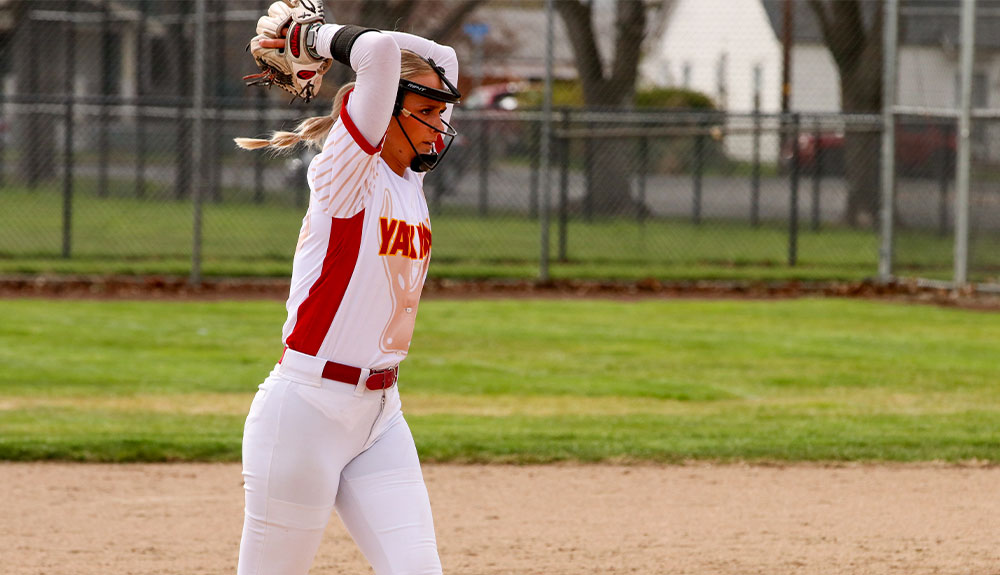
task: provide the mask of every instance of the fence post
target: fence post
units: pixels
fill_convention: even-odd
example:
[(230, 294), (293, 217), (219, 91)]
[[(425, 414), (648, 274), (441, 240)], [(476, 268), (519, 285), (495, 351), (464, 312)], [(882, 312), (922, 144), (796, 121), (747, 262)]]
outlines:
[(488, 214), (488, 206), (489, 200), (488, 196), (490, 160), (489, 155), (490, 151), (488, 133), (488, 120), (483, 114), (480, 119), (478, 132), (479, 156), (479, 190), (478, 213), (480, 217), (486, 217)]
[[(12, 123), (6, 116), (6, 102), (7, 96), (5, 87), (6, 83), (0, 78), (0, 122), (3, 122), (7, 127), (9, 133), (11, 129)], [(5, 173), (6, 169), (4, 158), (6, 152), (5, 148), (4, 137), (0, 137), (0, 188), (4, 187), (6, 183)], [(6, 49), (0, 52), (0, 58), (6, 61), (10, 58)]]
[(202, 244), (202, 205), (205, 170), (205, 160), (203, 156), (205, 107), (205, 75), (206, 67), (205, 56), (207, 25), (205, 21), (206, 11), (206, 0), (195, 0), (195, 33), (193, 72), (194, 80), (192, 104), (194, 118), (191, 141), (194, 177), (191, 191), (193, 214), (192, 260), (190, 283), (196, 286), (201, 284)]
[(939, 235), (943, 237), (947, 235), (948, 227), (948, 207), (947, 205), (951, 166), (951, 159), (947, 144), (951, 139), (954, 132), (954, 127), (949, 124), (943, 128), (944, 136), (945, 151), (941, 154), (941, 160), (938, 165), (939, 171), (939, 176), (938, 180), (939, 188)]
[[(191, 122), (187, 114), (191, 82), (191, 70), (185, 65), (178, 64), (174, 71), (177, 75), (177, 82), (176, 113), (178, 122), (176, 144), (175, 199), (181, 200), (187, 197), (191, 181)], [(180, 3), (180, 11), (178, 23), (174, 32), (176, 41), (175, 46), (178, 62), (191, 62), (192, 51), (189, 44), (188, 26), (191, 2), (186, 1)], [(201, 54), (194, 55), (200, 58)]]
[(976, 4), (975, 0), (963, 0), (962, 5), (960, 23), (961, 32), (960, 65), (961, 83), (957, 149), (954, 248), (954, 284), (957, 289), (963, 286), (968, 282), (969, 213), (971, 132), (971, 111), (975, 48), (975, 10)]
[(136, 54), (137, 63), (136, 70), (137, 77), (136, 96), (136, 169), (135, 192), (136, 197), (140, 199), (145, 197), (146, 128), (145, 121), (145, 90), (147, 79), (147, 67), (144, 59), (148, 57), (146, 47), (146, 29), (149, 5), (149, 0), (140, 0), (139, 7), (140, 14), (137, 29), (136, 41), (137, 45)]
[(793, 154), (790, 187), (788, 264), (791, 268), (797, 265), (798, 215), (798, 190), (800, 166), (799, 136), (800, 116), (797, 112), (792, 117), (792, 131), (791, 138)]
[[(66, 25), (65, 46), (65, 66), (64, 89), (66, 93), (64, 143), (63, 205), (62, 254), (63, 259), (70, 259), (72, 250), (72, 215), (74, 176), (74, 157), (73, 144), (74, 136), (73, 132), (75, 96), (73, 92), (74, 87), (76, 40), (75, 20), (69, 18)], [(76, 0), (69, 0), (66, 11), (70, 14), (76, 15)]]
[(880, 155), (881, 161), (879, 219), (880, 239), (878, 269), (878, 276), (881, 281), (888, 281), (892, 276), (894, 264), (894, 236), (896, 171), (895, 160), (896, 141), (895, 137), (897, 93), (897, 84), (899, 16), (899, 0), (889, 0), (884, 3), (883, 32), (883, 51), (882, 86), (883, 101), (881, 117), (881, 126), (882, 130)]
[(558, 208), (559, 212), (558, 239), (558, 261), (567, 262), (568, 197), (568, 181), (570, 146), (570, 139), (565, 133), (570, 127), (570, 110), (564, 107), (561, 111), (561, 124), (564, 134), (559, 140), (560, 179), (559, 180), (559, 201)]
[[(647, 209), (646, 202), (646, 188), (648, 173), (648, 157), (649, 137), (644, 135), (639, 138), (639, 171), (638, 194), (638, 200), (636, 208), (638, 222), (641, 224), (645, 223)], [(646, 125), (640, 124), (644, 127)]]
[(703, 133), (707, 123), (703, 120), (699, 120), (697, 127), (697, 133), (695, 137), (694, 148), (693, 185), (692, 210), (692, 222), (696, 225), (700, 225), (701, 221), (702, 201), (702, 184), (704, 165), (704, 157), (705, 137)]
[(108, 126), (109, 120), (109, 100), (112, 96), (111, 65), (113, 58), (111, 40), (111, 23), (110, 0), (104, 0), (101, 4), (101, 20), (99, 29), (101, 38), (100, 95), (98, 122), (98, 172), (97, 193), (98, 197), (107, 197), (109, 193), (108, 184), (108, 175), (110, 158)]
[[(582, 206), (583, 217), (587, 222), (591, 221), (593, 213), (593, 179), (592, 175), (593, 157), (594, 153), (592, 139), (588, 137), (583, 139), (584, 147), (584, 158), (583, 165), (585, 185)], [(589, 126), (593, 123), (585, 120), (585, 125)]]
[(546, 0), (545, 5), (546, 37), (545, 48), (545, 74), (542, 109), (542, 120), (540, 144), (541, 149), (540, 158), (543, 181), (542, 188), (542, 204), (540, 218), (540, 245), (539, 280), (547, 283), (550, 279), (549, 263), (550, 247), (551, 175), (552, 107), (553, 47), (554, 13), (553, 0)]
[(538, 218), (538, 206), (539, 196), (538, 192), (539, 180), (539, 173), (541, 161), (541, 121), (537, 122), (530, 122), (531, 129), (529, 135), (530, 140), (529, 155), (531, 159), (530, 168), (529, 199), (529, 219), (534, 220)]
[[(40, 93), (40, 89), (38, 57), (40, 51), (35, 49), (29, 49), (27, 61), (27, 93), (36, 94)], [(33, 191), (37, 188), (39, 181), (39, 168), (40, 158), (36, 155), (26, 155), (27, 159), (26, 165), (27, 187)], [(30, 107), (26, 113), (28, 132), (26, 142), (33, 143), (37, 140), (31, 134), (40, 127), (42, 115), (35, 111), (34, 107)], [(28, 38), (39, 38), (44, 31), (39, 23), (30, 13), (25, 26)], [(18, 86), (17, 92), (23, 91)]]
[(761, 165), (760, 153), (761, 139), (761, 116), (759, 108), (759, 97), (755, 99), (755, 107), (753, 113), (752, 163), (751, 187), (750, 210), (751, 208), (750, 219), (752, 227), (756, 227), (759, 225), (760, 193)]
[[(222, 160), (223, 148), (220, 138), (224, 136), (225, 121), (223, 115), (224, 100), (222, 89), (224, 85), (219, 76), (214, 76), (213, 97), (212, 108), (213, 118), (210, 124), (214, 127), (207, 135), (207, 144), (211, 146), (207, 156), (211, 157), (209, 187), (212, 201), (217, 204), (222, 202)], [(225, 17), (226, 3), (216, 2), (213, 5), (213, 27), (215, 31), (211, 36), (214, 42), (215, 54), (215, 70), (228, 70), (226, 59), (227, 35), (227, 23)]]
[(814, 127), (814, 160), (813, 164), (814, 170), (812, 182), (811, 223), (811, 230), (818, 231), (820, 227), (821, 211), (820, 201), (821, 191), (821, 183), (823, 176), (823, 163), (825, 152), (821, 144), (822, 133), (819, 119), (816, 117)]

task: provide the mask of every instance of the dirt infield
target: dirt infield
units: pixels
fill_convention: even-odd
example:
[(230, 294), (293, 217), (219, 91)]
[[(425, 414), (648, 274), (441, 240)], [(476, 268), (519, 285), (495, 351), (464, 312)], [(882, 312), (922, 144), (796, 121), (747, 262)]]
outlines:
[[(489, 466), (427, 465), (424, 470), (435, 513), (440, 552), (446, 573), (467, 575), (653, 573), (721, 575), (893, 574), (1000, 575), (1000, 497), (1000, 468), (937, 466), (757, 466), (695, 464), (680, 466)], [(3, 572), (10, 575), (75, 575), (234, 574), (242, 516), (241, 470), (237, 464), (99, 465), (36, 463), (1, 463), (0, 480), (5, 492), (0, 544)], [(368, 573), (368, 566), (334, 516), (311, 574), (316, 575)]]

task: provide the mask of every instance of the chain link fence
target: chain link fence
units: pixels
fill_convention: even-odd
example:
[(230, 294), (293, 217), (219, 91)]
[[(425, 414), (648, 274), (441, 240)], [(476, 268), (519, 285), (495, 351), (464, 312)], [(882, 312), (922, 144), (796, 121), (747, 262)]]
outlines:
[[(648, 277), (696, 279), (860, 279), (877, 275), (879, 250), (877, 165), (882, 126), (879, 110), (845, 112), (837, 69), (824, 45), (807, 34), (818, 24), (805, 3), (796, 3), (790, 99), (782, 104), (782, 2), (732, 3), (741, 30), (753, 27), (763, 40), (740, 50), (729, 41), (710, 43), (735, 23), (699, 17), (713, 2), (650, 2), (642, 17), (642, 58), (624, 104), (599, 104), (602, 83), (580, 81), (582, 71), (566, 24), (572, 16), (557, 2), (554, 66), (560, 96), (549, 119), (538, 107), (545, 54), (538, 46), (546, 15), (541, 4), (419, 0), (416, 11), (437, 7), (439, 39), (460, 51), (466, 104), (453, 115), (460, 135), (440, 168), (426, 177), (425, 189), (435, 228), (434, 275), (535, 277), (541, 264), (542, 122), (551, 121), (549, 234), (553, 277)], [(308, 198), (305, 170), (312, 155), (307, 149), (282, 157), (238, 151), (231, 138), (289, 128), (302, 117), (329, 113), (329, 96), (347, 76), (345, 69), (332, 70), (313, 104), (289, 103), (284, 92), (245, 88), (239, 78), (256, 70), (243, 48), (267, 2), (204, 1), (207, 33), (204, 53), (194, 53), (196, 0), (37, 0), (0, 3), (0, 130), (0, 270), (8, 272), (164, 273), (186, 275), (196, 266), (207, 275), (286, 275)], [(948, 279), (953, 265), (956, 116), (900, 115), (897, 122), (896, 271), (902, 275)], [(970, 280), (998, 282), (1000, 214), (992, 173), (994, 118), (977, 118)], [(610, 91), (622, 45), (613, 23), (639, 17), (613, 2), (561, 2), (589, 8)], [(901, 67), (900, 103), (911, 103), (939, 92), (938, 81), (912, 82)], [(192, 61), (201, 57), (206, 71), (202, 109), (196, 107)], [(370, 4), (327, 2), (334, 14), (363, 17)], [(703, 95), (710, 105), (680, 107), (662, 94)], [(402, 18), (396, 28), (427, 34)], [(192, 144), (195, 131), (204, 135), (199, 147)], [(652, 93), (653, 103), (633, 104)]]
[[(896, 155), (923, 161), (928, 166), (943, 165), (936, 187), (903, 178), (897, 179), (894, 254), (896, 273), (946, 281), (966, 275), (969, 282), (982, 282), (994, 289), (1000, 282), (1000, 136), (1000, 99), (996, 88), (1000, 83), (1000, 67), (996, 64), (1000, 46), (1000, 1), (977, 0), (970, 11), (972, 39), (962, 28), (962, 10), (969, 2), (904, 2), (899, 5), (899, 31), (896, 111)], [(968, 145), (969, 166), (967, 192), (963, 192), (957, 173), (960, 166), (961, 106), (964, 88), (968, 90), (970, 117)], [(968, 86), (963, 88), (962, 49), (967, 39), (971, 47)], [(936, 259), (946, 259), (953, 267), (939, 270), (927, 264), (936, 250), (942, 252)], [(936, 214), (936, 220), (899, 209), (906, 204), (921, 204), (927, 217)], [(942, 242), (933, 242), (924, 231), (933, 229)], [(967, 218), (967, 227), (959, 224), (961, 215)]]

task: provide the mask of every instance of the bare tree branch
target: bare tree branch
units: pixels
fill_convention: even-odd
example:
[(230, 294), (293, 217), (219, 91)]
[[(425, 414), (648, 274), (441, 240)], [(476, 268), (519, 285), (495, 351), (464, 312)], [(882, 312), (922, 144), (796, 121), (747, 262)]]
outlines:
[(460, 28), (460, 26), (472, 12), (487, 0), (465, 0), (448, 12), (442, 21), (435, 26), (426, 36), (436, 41), (446, 41), (453, 36)]
[(565, 0), (554, 4), (564, 21), (573, 50), (577, 69), (584, 92), (585, 101), (589, 103), (599, 101), (604, 88), (605, 80), (602, 61), (597, 44), (592, 24), (591, 14), (592, 8), (589, 2), (585, 3), (579, 0)]
[(841, 69), (854, 68), (860, 61), (861, 55), (865, 48), (869, 34), (865, 27), (859, 0), (810, 0), (809, 4), (820, 23), (825, 42), (830, 50), (833, 57)]
[(821, 32), (827, 45), (830, 45), (830, 38), (831, 28), (830, 17), (826, 10), (826, 6), (822, 0), (808, 0), (809, 5), (815, 14), (820, 24)]
[(643, 2), (635, 1), (618, 2), (616, 17), (616, 47), (615, 58), (609, 88), (620, 92), (620, 97), (634, 93), (635, 79), (637, 75), (643, 37), (646, 25), (646, 10)]

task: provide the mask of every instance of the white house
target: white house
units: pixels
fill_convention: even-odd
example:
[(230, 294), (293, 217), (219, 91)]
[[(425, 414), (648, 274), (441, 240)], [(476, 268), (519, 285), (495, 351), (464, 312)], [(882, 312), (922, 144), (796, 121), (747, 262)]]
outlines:
[[(749, 113), (757, 107), (766, 114), (780, 111), (781, 85), (781, 46), (776, 37), (760, 0), (676, 0), (665, 16), (660, 37), (652, 40), (640, 67), (641, 81), (645, 85), (688, 88), (710, 96), (719, 108), (738, 113)], [(732, 135), (725, 140), (727, 155), (748, 161), (753, 155), (753, 141), (749, 135)], [(776, 161), (778, 153), (778, 139), (773, 132), (761, 138), (759, 151), (761, 159), (766, 162)]]
[[(765, 113), (779, 113), (781, 100), (783, 0), (676, 0), (659, 37), (645, 58), (641, 69), (643, 82), (653, 85), (690, 88), (710, 95), (719, 107), (738, 114), (754, 110), (755, 95), (759, 95), (759, 109)], [(959, 2), (955, 0), (902, 0), (897, 103), (902, 106), (953, 110), (959, 102)], [(806, 2), (793, 2), (794, 13), (791, 70), (790, 110), (802, 112), (840, 112), (841, 106), (839, 74), (811, 7)], [(993, 10), (980, 13), (977, 19), (977, 47), (972, 106), (979, 108), (1000, 108), (1000, 17), (996, 16), (997, 0), (980, 0), (979, 5)], [(864, 17), (870, 19), (879, 4), (863, 2)], [(729, 150), (738, 157), (746, 155), (738, 140)]]
[[(900, 10), (900, 38), (897, 83), (897, 104), (907, 106), (940, 109), (955, 109), (959, 102), (960, 1), (956, 0), (902, 0)], [(824, 43), (820, 27), (813, 11), (807, 4), (796, 2), (793, 35), (791, 108), (800, 112), (841, 110), (839, 75), (834, 62)], [(1000, 105), (1000, 98), (988, 86), (1000, 86), (1000, 68), (998, 58), (1000, 51), (1000, 18), (996, 18), (995, 11), (1000, 5), (996, 0), (979, 0), (981, 11), (976, 23), (976, 55), (973, 92), (973, 106), (983, 108)], [(763, 0), (762, 4), (778, 42), (783, 20), (782, 0)], [(863, 15), (868, 26), (879, 4), (866, 2), (861, 4), (865, 10)]]
[[(661, 37), (643, 61), (642, 79), (651, 85), (686, 87), (711, 95), (720, 107), (733, 112), (748, 112), (752, 110), (759, 80), (760, 108), (764, 113), (780, 111), (783, 0), (676, 0)], [(899, 52), (898, 101), (900, 105), (952, 109), (958, 104), (959, 3), (955, 0), (923, 0), (918, 3), (904, 2), (901, 11), (901, 44)], [(794, 14), (790, 106), (792, 110), (807, 112), (835, 112), (840, 110), (839, 75), (833, 60), (823, 41), (818, 23), (809, 4), (794, 1)], [(973, 94), (974, 107), (1000, 107), (1000, 17), (991, 15), (977, 19), (976, 83)], [(1000, 2), (987, 1), (993, 8), (1000, 7)], [(876, 3), (863, 3), (873, 10)]]
[(754, 97), (759, 87), (761, 111), (775, 112), (780, 108), (781, 47), (772, 29), (760, 0), (676, 0), (668, 13), (661, 37), (654, 41), (641, 66), (642, 79), (646, 84), (688, 88), (710, 95), (719, 107), (736, 112), (748, 112), (754, 109)]

